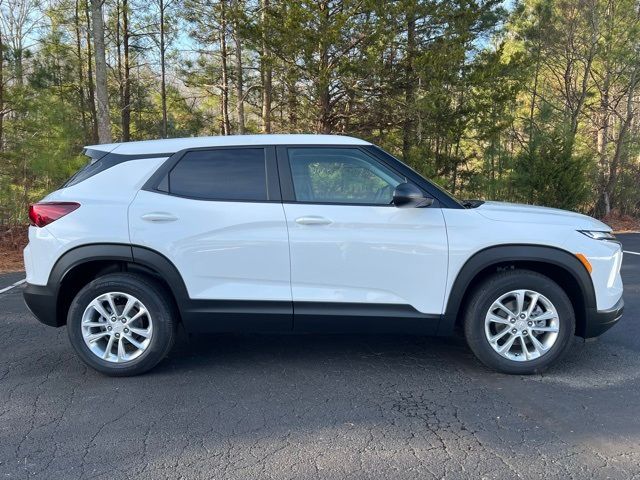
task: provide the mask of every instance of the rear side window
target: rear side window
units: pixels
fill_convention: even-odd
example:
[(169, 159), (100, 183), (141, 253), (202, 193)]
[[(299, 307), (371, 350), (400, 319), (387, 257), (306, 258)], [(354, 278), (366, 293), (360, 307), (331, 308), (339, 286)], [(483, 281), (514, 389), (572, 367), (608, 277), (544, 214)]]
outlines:
[(135, 154), (136, 155), (124, 154), (119, 154), (93, 149), (85, 149), (84, 152), (90, 159), (89, 163), (76, 172), (61, 188), (69, 187), (82, 182), (95, 175), (122, 163), (130, 161), (140, 160), (148, 158), (160, 158), (167, 157), (171, 154), (165, 153)]
[(267, 186), (265, 152), (263, 148), (236, 148), (230, 149), (204, 150), (187, 152), (178, 162), (168, 175), (168, 188), (170, 193), (181, 196), (210, 200), (267, 201)]
[(106, 152), (95, 150), (85, 150), (85, 154), (89, 157), (89, 161), (66, 181), (61, 187), (62, 188), (73, 186), (116, 164), (109, 160), (109, 154)]

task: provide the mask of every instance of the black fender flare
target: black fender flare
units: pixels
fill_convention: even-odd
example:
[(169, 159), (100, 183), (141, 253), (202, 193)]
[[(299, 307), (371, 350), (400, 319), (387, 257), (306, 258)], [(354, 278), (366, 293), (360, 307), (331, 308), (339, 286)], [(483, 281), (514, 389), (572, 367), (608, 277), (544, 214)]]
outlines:
[(466, 261), (458, 273), (450, 291), (446, 305), (445, 311), (438, 330), (438, 335), (448, 335), (452, 334), (466, 294), (469, 287), (478, 274), (491, 266), (513, 262), (532, 262), (551, 265), (560, 268), (570, 275), (576, 283), (581, 292), (586, 313), (596, 308), (596, 299), (594, 287), (589, 273), (576, 256), (569, 252), (556, 247), (526, 244), (508, 244), (489, 247), (479, 251)]
[(142, 246), (111, 243), (91, 244), (75, 247), (64, 253), (55, 263), (48, 278), (46, 289), (51, 297), (55, 300), (55, 317), (45, 323), (56, 326), (64, 325), (65, 320), (62, 316), (59, 303), (60, 287), (69, 273), (75, 268), (86, 263), (96, 261), (105, 261), (124, 262), (130, 265), (139, 265), (158, 274), (171, 291), (178, 305), (184, 304), (189, 301), (189, 295), (183, 279), (178, 270), (172, 262), (159, 252)]
[(72, 248), (59, 257), (49, 275), (47, 285), (49, 288), (57, 290), (68, 273), (76, 267), (84, 263), (91, 261), (109, 260), (131, 262), (133, 261), (132, 250), (131, 246), (120, 244), (89, 244)]

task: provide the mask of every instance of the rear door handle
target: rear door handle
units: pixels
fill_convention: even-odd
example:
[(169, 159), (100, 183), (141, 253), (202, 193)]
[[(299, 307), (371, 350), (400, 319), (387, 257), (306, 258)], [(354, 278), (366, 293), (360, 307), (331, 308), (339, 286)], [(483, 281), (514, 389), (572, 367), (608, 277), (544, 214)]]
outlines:
[(160, 223), (176, 221), (179, 218), (170, 213), (164, 212), (151, 212), (142, 215), (141, 218), (146, 221), (157, 223)]
[(324, 217), (318, 216), (304, 216), (296, 219), (295, 222), (301, 225), (328, 225), (332, 223), (332, 221)]

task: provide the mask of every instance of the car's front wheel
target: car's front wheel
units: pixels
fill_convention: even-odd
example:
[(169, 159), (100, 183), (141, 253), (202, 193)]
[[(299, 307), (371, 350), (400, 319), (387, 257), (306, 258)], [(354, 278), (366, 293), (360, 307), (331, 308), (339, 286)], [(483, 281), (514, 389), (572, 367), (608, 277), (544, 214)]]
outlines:
[(470, 347), (477, 357), (487, 366), (501, 372), (513, 374), (529, 374), (541, 372), (559, 359), (567, 350), (575, 331), (575, 320), (574, 311), (570, 300), (562, 288), (555, 282), (549, 278), (536, 272), (523, 270), (510, 270), (495, 274), (487, 279), (475, 289), (467, 306), (464, 322), (465, 336)]
[(113, 376), (124, 376), (140, 374), (152, 368), (166, 356), (174, 343), (176, 331), (176, 324), (174, 311), (161, 285), (146, 277), (129, 273), (116, 273), (99, 277), (88, 284), (77, 294), (70, 307), (67, 320), (68, 334), (72, 345), (82, 360), (91, 367), (105, 374)]

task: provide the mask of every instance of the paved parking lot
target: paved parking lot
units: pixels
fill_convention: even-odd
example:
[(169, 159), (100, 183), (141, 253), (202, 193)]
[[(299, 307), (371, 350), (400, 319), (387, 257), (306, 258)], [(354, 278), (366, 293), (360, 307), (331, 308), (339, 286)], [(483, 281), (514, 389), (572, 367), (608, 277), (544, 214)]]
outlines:
[[(183, 335), (171, 356), (149, 374), (138, 378), (110, 379), (85, 368), (73, 354), (64, 328), (55, 330), (39, 324), (23, 306), (20, 285), (0, 295), (0, 478), (262, 478), (542, 478), (640, 478), (640, 256), (627, 254), (622, 268), (626, 289), (626, 315), (618, 325), (595, 342), (577, 342), (565, 362), (543, 375), (522, 377), (495, 374), (478, 365), (462, 340), (414, 337), (248, 336), (215, 336), (188, 341)], [(622, 236), (625, 250), (640, 252), (640, 235)], [(21, 278), (17, 276), (0, 279), (0, 290)]]

